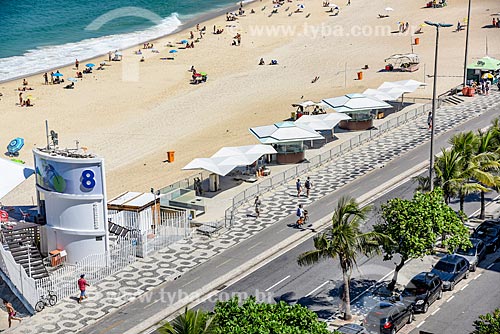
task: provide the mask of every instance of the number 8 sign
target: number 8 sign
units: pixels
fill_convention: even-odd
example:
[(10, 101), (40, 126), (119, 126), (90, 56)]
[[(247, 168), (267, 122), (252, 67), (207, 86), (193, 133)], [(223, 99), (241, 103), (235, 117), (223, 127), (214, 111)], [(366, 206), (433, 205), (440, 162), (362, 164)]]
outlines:
[(82, 187), (89, 190), (94, 188), (96, 184), (96, 182), (94, 178), (95, 176), (94, 172), (91, 170), (85, 170), (82, 172), (81, 179), (81, 183)]

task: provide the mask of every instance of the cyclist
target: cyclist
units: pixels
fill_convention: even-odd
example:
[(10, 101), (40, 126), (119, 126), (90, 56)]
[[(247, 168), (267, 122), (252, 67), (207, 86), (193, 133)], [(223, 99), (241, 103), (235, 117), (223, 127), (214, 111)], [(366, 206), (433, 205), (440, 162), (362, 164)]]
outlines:
[(296, 215), (298, 218), (297, 223), (296, 221), (297, 226), (301, 226), (304, 223), (306, 215), (305, 212), (306, 212), (303, 208), (302, 204), (299, 204), (298, 209), (297, 207)]

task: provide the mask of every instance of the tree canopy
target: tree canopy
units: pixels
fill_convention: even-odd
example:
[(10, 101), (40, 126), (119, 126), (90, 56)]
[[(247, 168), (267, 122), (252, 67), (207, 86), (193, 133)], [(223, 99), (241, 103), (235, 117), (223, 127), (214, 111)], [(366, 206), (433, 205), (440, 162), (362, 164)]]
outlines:
[(238, 298), (235, 297), (227, 301), (217, 302), (214, 312), (214, 320), (216, 324), (214, 334), (323, 334), (328, 334), (327, 324), (318, 320), (317, 315), (300, 304), (290, 305), (282, 301), (275, 304), (262, 303), (258, 303), (254, 297), (250, 297), (240, 304)]
[(493, 312), (484, 315), (480, 315), (478, 320), (474, 321), (474, 326), (475, 330), (471, 334), (483, 334), (500, 333), (500, 309), (496, 308)]

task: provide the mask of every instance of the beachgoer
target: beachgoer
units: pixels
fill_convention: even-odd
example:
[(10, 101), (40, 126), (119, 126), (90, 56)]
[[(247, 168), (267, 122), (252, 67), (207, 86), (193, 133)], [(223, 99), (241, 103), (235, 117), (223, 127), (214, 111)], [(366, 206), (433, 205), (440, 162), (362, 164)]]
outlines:
[(23, 79), (23, 86), (27, 86), (28, 84), (27, 80), (25, 79)]
[(108, 61), (111, 62), (112, 60), (112, 51), (109, 51), (108, 54)]
[(191, 30), (190, 33), (190, 39), (194, 39), (194, 34)]
[(23, 320), (21, 319), (16, 317), (16, 312), (11, 303), (5, 300), (3, 300), (3, 303), (7, 311), (8, 315), (8, 320), (9, 328), (11, 328), (12, 322), (12, 320), (16, 320), (20, 322)]
[(20, 92), (19, 95), (19, 104), (22, 105), (23, 105), (23, 101), (22, 92)]
[(496, 27), (496, 20), (494, 17), (492, 20), (492, 27)]
[(31, 103), (31, 101), (28, 97), (25, 102), (25, 106), (28, 107), (33, 106)]
[(307, 178), (304, 185), (306, 189), (306, 197), (309, 197), (310, 191), (312, 187), (312, 182), (310, 181), (310, 177), (307, 177)]
[(259, 196), (256, 196), (254, 203), (256, 217), (258, 218), (260, 214), (260, 208), (261, 202), (259, 198)]
[(485, 94), (488, 95), (489, 95), (489, 94), (491, 83), (489, 80), (486, 80), (485, 85)]
[(349, 0), (347, 2), (347, 6), (351, 5), (351, 1)]
[(47, 85), (49, 84), (48, 79), (48, 75), (46, 71), (43, 76), (44, 80), (45, 83), (43, 84)]
[(145, 60), (144, 56), (142, 56), (140, 60), (140, 62), (144, 62)]
[(432, 128), (432, 112), (429, 112), (428, 115), (427, 122), (428, 126), (428, 130), (431, 130)]
[(261, 58), (259, 62), (259, 65), (265, 65), (265, 62), (263, 58)]
[(461, 25), (460, 21), (458, 21), (456, 30), (457, 32), (461, 31)]
[(302, 189), (302, 185), (300, 179), (297, 179), (296, 183), (297, 197), (301, 197), (300, 196)]
[(80, 292), (80, 294), (78, 302), (79, 304), (84, 299), (82, 298), (87, 298), (86, 291), (86, 286), (90, 286), (84, 278), (85, 275), (83, 273), (81, 276), (80, 274), (80, 278), (78, 281), (78, 285)]
[(79, 62), (77, 58), (75, 61), (75, 66), (77, 71), (79, 67)]
[(194, 42), (192, 41), (190, 45), (191, 48), (194, 48)]
[(199, 25), (198, 23), (196, 26), (196, 30), (199, 31), (200, 30)]

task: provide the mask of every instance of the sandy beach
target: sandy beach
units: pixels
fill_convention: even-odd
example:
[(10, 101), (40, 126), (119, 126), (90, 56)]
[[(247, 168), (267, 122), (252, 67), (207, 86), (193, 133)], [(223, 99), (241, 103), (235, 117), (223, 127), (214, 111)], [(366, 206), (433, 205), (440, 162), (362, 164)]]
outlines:
[[(340, 2), (340, 15), (331, 16), (319, 1), (306, 1), (304, 12), (289, 14), (297, 10), (298, 1), (287, 2), (272, 16), (273, 4), (268, 0), (245, 5), (245, 16), (227, 23), (224, 15), (199, 24), (206, 27), (206, 33), (193, 49), (182, 49), (173, 56), (176, 60), (160, 60), (172, 56), (167, 45), (170, 41), (177, 49), (179, 40), (189, 39), (191, 30), (199, 38), (195, 27), (152, 41), (160, 53), (142, 50), (142, 56), (134, 54), (142, 45), (123, 51), (123, 60), (87, 75), (70, 90), (63, 89), (63, 85), (43, 85), (42, 74), (27, 78), (32, 91), (22, 94), (33, 96), (34, 107), (16, 106), (22, 79), (0, 84), (0, 118), (3, 124), (0, 141), (6, 147), (10, 139), (19, 136), (25, 138), (26, 144), (19, 157), (32, 166), (32, 147), (45, 145), (45, 119), (49, 120), (50, 127), (59, 133), (60, 147), (75, 147), (75, 139), (90, 151), (106, 158), (108, 199), (126, 191), (148, 191), (152, 187), (157, 189), (197, 173), (180, 169), (195, 157), (208, 157), (223, 146), (244, 145), (258, 143), (248, 131), (249, 127), (270, 124), (290, 117), (292, 103), (308, 99), (316, 100), (378, 87), (382, 82), (409, 79), (424, 81), (430, 84), (407, 97), (430, 97), (432, 92), (432, 77), (435, 41), (435, 29), (428, 26), (422, 27), (423, 34), (412, 36), (411, 31), (419, 28), (425, 20), (452, 23), (455, 27), (441, 30), (440, 37), (438, 93), (462, 83), (464, 57), (465, 31), (455, 32), (456, 23), (467, 17), (467, 0), (452, 1), (446, 8), (426, 9), (424, 1), (401, 2), (396, 0), (370, 1), (352, 0), (350, 6)], [(500, 29), (481, 28), (491, 24), (492, 13), (500, 12), (500, 3), (496, 0), (473, 1), (470, 27), (469, 62), (484, 56), (487, 48), (490, 56), (500, 58)], [(420, 38), (420, 43), (412, 47), (421, 59), (421, 68), (413, 73), (379, 72), (385, 65), (384, 59), (395, 53), (410, 53), (415, 36)], [(8, 205), (32, 204), (34, 188), (32, 179), (1, 200)], [(190, 85), (190, 66), (208, 74), (208, 81), (202, 84)], [(410, 31), (404, 34), (396, 33), (399, 21), (410, 22)], [(75, 68), (59, 68), (65, 79), (74, 76)], [(175, 163), (164, 163), (168, 150), (175, 151)], [(267, 64), (273, 59), (279, 60), (277, 66), (257, 66), (261, 57)], [(230, 46), (237, 32), (242, 35), (241, 46)], [(366, 64), (363, 80), (356, 80), (356, 74)], [(213, 25), (224, 29), (223, 34), (213, 34)], [(99, 57), (89, 62), (98, 64), (108, 57)], [(390, 14), (388, 18), (379, 18), (377, 14)], [(385, 7), (392, 7), (394, 11), (386, 13)], [(321, 77), (316, 83), (310, 83), (317, 76)]]

